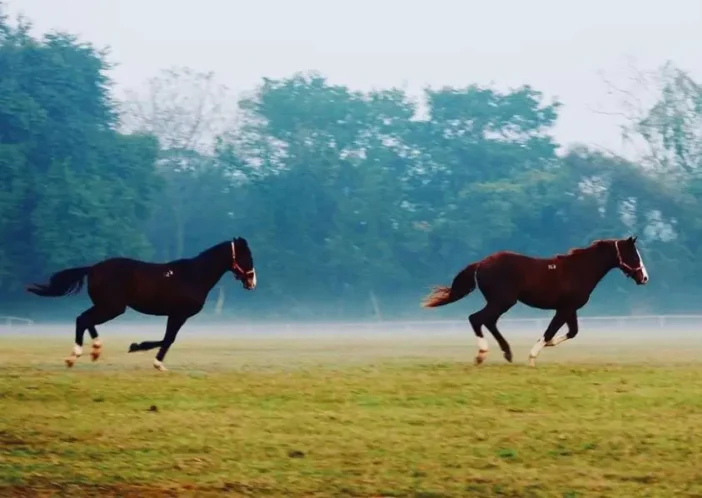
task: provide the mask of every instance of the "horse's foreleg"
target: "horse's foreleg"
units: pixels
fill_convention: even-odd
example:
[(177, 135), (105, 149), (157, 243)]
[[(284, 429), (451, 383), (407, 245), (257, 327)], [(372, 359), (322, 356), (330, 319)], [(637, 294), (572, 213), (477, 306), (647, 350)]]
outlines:
[(179, 331), (186, 321), (189, 316), (185, 315), (172, 315), (168, 317), (165, 335), (161, 347), (154, 360), (154, 368), (163, 371), (167, 370), (163, 363), (163, 361), (170, 347), (173, 343)]
[(568, 328), (568, 332), (564, 335), (552, 338), (551, 340), (546, 342), (545, 347), (554, 347), (561, 343), (573, 338), (577, 335), (579, 331), (579, 327), (576, 313), (574, 311), (566, 320), (566, 324)]
[(535, 366), (535, 361), (543, 347), (550, 341), (551, 341), (557, 332), (564, 324), (568, 315), (565, 312), (558, 310), (552, 319), (543, 335), (532, 348), (529, 355), (529, 366)]

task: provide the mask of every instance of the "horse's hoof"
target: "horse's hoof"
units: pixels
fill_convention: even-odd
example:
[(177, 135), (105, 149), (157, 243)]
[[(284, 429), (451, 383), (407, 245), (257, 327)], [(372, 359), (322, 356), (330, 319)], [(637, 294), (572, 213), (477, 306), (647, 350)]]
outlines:
[(504, 354), (504, 357), (507, 362), (512, 363), (513, 361), (513, 357), (511, 352)]
[(154, 368), (160, 371), (167, 371), (167, 369), (164, 364), (160, 361), (155, 359), (153, 364)]
[(132, 343), (129, 348), (128, 352), (130, 353), (134, 352), (139, 351), (139, 347), (138, 343)]
[(98, 342), (99, 343), (93, 343), (92, 346), (90, 355), (93, 362), (98, 360), (101, 356), (102, 344)]
[(475, 359), (475, 364), (478, 365), (482, 364), (484, 361), (484, 356), (477, 355)]
[(530, 357), (529, 360), (529, 365), (530, 367), (534, 367), (536, 366), (535, 362), (535, 358)]
[(69, 357), (64, 360), (67, 367), (70, 368), (74, 366), (75, 362), (76, 361), (74, 357)]

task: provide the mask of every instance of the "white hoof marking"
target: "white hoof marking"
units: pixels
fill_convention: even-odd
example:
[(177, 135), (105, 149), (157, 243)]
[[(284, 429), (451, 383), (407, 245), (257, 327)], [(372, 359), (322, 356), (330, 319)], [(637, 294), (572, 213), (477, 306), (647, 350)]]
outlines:
[(529, 366), (535, 366), (535, 360), (538, 356), (541, 350), (545, 347), (546, 343), (542, 336), (532, 348), (529, 355)]
[(487, 353), (488, 349), (489, 349), (487, 340), (483, 337), (478, 337), (477, 339), (477, 343), (479, 351)]
[(554, 347), (565, 341), (569, 339), (566, 335), (562, 335), (552, 339), (546, 343), (545, 342), (545, 347)]

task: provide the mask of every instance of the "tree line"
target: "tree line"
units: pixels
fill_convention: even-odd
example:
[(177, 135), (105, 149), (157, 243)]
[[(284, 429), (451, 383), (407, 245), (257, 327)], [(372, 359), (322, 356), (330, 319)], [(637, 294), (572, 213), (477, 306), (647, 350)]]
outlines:
[(251, 318), (447, 317), (468, 315), (466, 307), (432, 313), (419, 310), (418, 301), (431, 284), (447, 283), (462, 266), (503, 248), (546, 257), (606, 237), (637, 235), (652, 281), (646, 289), (636, 288), (618, 272), (612, 272), (592, 297), (590, 311), (608, 313), (694, 311), (699, 298), (698, 282), (702, 276), (702, 224), (700, 220), (702, 149), (702, 87), (686, 73), (668, 63), (646, 78), (659, 97), (653, 104), (630, 111), (624, 135), (641, 146), (641, 157), (636, 163), (586, 145), (563, 147), (552, 135), (562, 104), (527, 85), (507, 91), (477, 85), (425, 89), (421, 102), (397, 88), (361, 92), (331, 82), (317, 73), (298, 73), (282, 79), (265, 79), (246, 96), (234, 96), (211, 75), (180, 68), (166, 69), (121, 100), (115, 97), (107, 53), (67, 33), (32, 36), (30, 22), (0, 16), (0, 283), (0, 313), (23, 307), (31, 314), (39, 308), (23, 290), (25, 285), (65, 267), (90, 264), (115, 255), (162, 261), (191, 256), (213, 244), (236, 235), (247, 237), (253, 250), (260, 284), (256, 292), (243, 296), (226, 276), (210, 299), (209, 309)]

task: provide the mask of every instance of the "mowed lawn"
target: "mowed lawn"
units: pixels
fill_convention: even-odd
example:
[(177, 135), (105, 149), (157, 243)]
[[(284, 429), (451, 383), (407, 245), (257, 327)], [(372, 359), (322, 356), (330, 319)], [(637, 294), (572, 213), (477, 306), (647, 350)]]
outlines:
[(702, 496), (702, 364), (696, 360), (701, 346), (682, 343), (666, 351), (652, 344), (620, 345), (603, 355), (587, 341), (546, 349), (536, 370), (524, 365), (529, 343), (515, 347), (516, 363), (508, 366), (493, 347), (486, 365), (473, 367), (474, 341), (470, 336), (443, 341), (438, 338), (409, 339), (398, 346), (396, 339), (334, 341), (277, 339), (198, 342), (191, 338), (175, 344), (166, 363), (171, 370), (162, 374), (151, 367), (152, 354), (126, 355), (128, 339), (106, 336), (105, 356), (96, 364), (84, 356), (73, 370), (64, 368), (61, 361), (71, 346), (69, 329), (64, 339), (0, 339), (0, 496), (106, 496), (457, 497), (461, 496), (566, 497)]

